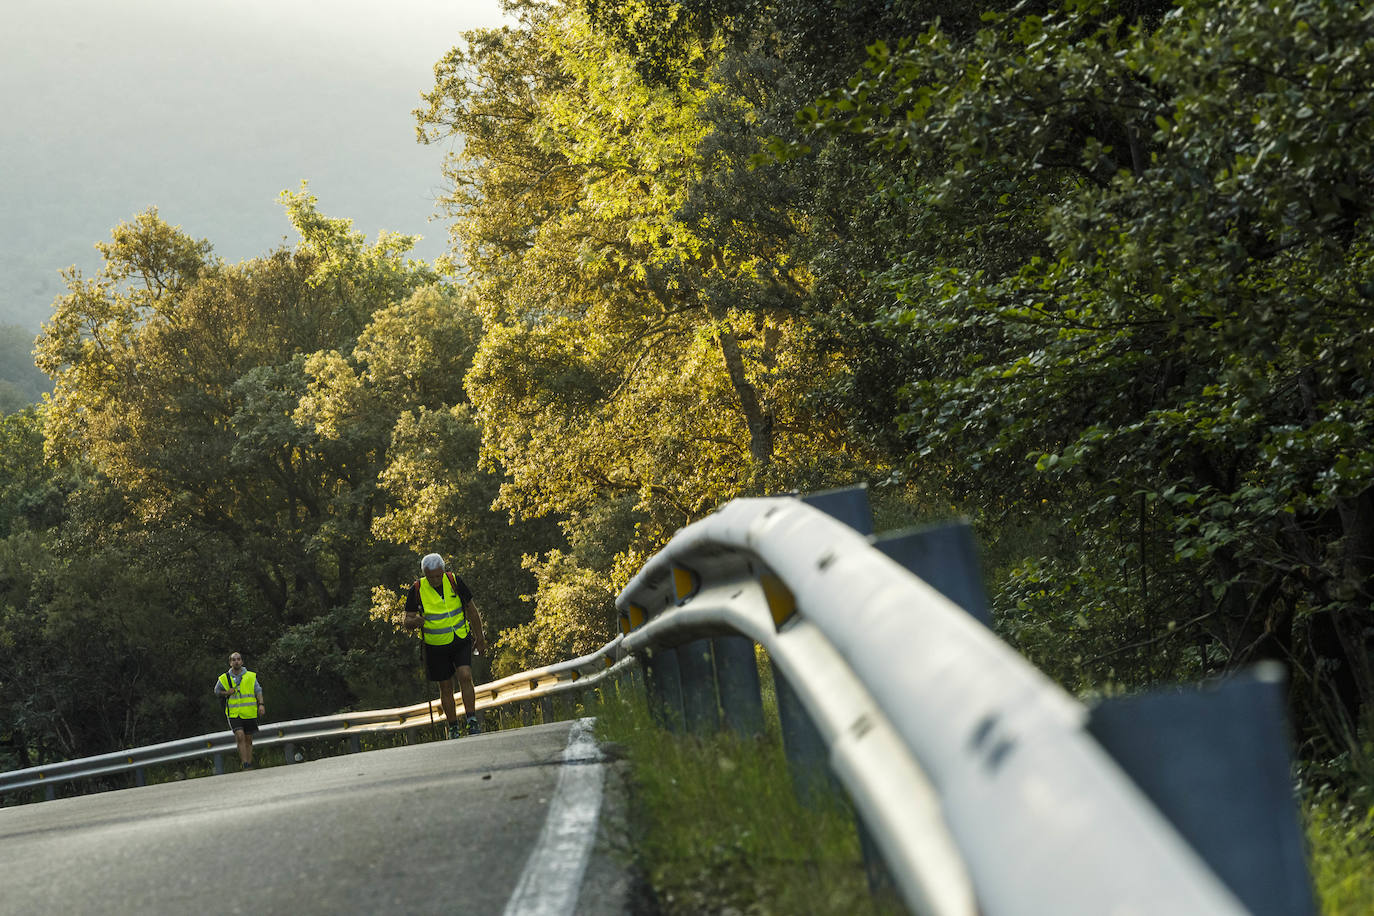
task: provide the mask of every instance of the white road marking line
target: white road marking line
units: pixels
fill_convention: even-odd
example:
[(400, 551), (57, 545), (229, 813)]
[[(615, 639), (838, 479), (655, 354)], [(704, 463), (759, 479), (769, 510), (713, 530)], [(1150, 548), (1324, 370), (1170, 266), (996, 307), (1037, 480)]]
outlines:
[(504, 916), (569, 916), (575, 912), (581, 884), (596, 836), (604, 782), (604, 767), (593, 736), (594, 718), (583, 718), (574, 723), (561, 758), (562, 764), (544, 826), (504, 912)]

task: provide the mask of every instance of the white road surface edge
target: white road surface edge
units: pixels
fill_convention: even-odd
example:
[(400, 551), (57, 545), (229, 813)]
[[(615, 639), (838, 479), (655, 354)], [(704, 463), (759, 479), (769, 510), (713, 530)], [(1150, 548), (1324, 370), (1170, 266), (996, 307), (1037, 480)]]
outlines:
[(603, 791), (605, 766), (593, 735), (594, 718), (581, 718), (574, 723), (561, 759), (562, 764), (544, 826), (504, 912), (504, 916), (571, 916), (575, 911), (582, 881), (595, 841)]

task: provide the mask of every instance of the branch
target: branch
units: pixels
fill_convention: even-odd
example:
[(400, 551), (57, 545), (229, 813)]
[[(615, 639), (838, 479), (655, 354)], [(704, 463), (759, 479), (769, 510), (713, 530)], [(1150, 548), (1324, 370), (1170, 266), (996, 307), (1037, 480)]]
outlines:
[(1083, 662), (1084, 665), (1090, 665), (1129, 651), (1147, 647), (1153, 644), (1169, 639), (1186, 632), (1192, 627), (1216, 615), (1216, 611), (1209, 611), (1190, 620), (1172, 630), (1139, 642), (1118, 647), (1093, 658), (1088, 659)]

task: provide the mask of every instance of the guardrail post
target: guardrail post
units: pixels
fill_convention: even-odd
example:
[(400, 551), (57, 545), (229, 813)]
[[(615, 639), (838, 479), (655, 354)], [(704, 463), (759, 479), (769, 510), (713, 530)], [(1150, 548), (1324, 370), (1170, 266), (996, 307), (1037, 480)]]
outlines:
[(862, 819), (856, 816), (855, 820), (867, 884), (871, 895), (886, 902), (895, 909), (899, 900), (897, 889), (886, 861), (880, 848)]
[(1221, 683), (1185, 690), (1164, 690), (1107, 700), (1093, 708), (1088, 729), (1255, 916), (1306, 916), (1317, 912), (1304, 851), (1304, 839), (1293, 794), (1285, 701), (1285, 673), (1277, 662), (1262, 663)]
[(645, 672), (642, 661), (629, 666), (618, 675), (615, 681), (618, 698), (622, 701), (628, 701), (632, 695), (647, 696), (647, 685), (645, 679)]
[(224, 765), (223, 753), (216, 753), (212, 755), (212, 762), (213, 773), (216, 775), (221, 775), (225, 772)]
[(552, 696), (544, 696), (539, 699), (539, 704), (541, 715), (542, 724), (548, 724), (554, 721), (554, 708)]
[(284, 760), (286, 764), (291, 764), (295, 762), (295, 747), (293, 742), (288, 742), (284, 744)]
[(650, 711), (660, 726), (675, 732), (683, 731), (684, 723), (682, 688), (677, 654), (671, 650), (651, 650), (646, 665)]
[(976, 542), (971, 526), (966, 522), (961, 521), (883, 535), (874, 540), (874, 547), (934, 588), (988, 627), (992, 627), (991, 613), (983, 582)]
[(873, 533), (873, 519), (865, 484), (860, 484), (798, 496), (800, 501), (822, 511), (864, 535)]
[(353, 753), (357, 753), (361, 751), (359, 735), (349, 735), (348, 742), (349, 752)]
[(830, 777), (827, 746), (799, 698), (780, 670), (774, 665), (772, 669), (784, 752), (788, 761), (795, 795), (804, 806), (815, 807), (820, 797), (830, 791)]
[(675, 651), (678, 659), (681, 683), (684, 724), (689, 733), (697, 735), (711, 734), (719, 729), (720, 719), (711, 639), (700, 639), (677, 647)]
[(52, 784), (47, 784), (44, 788), (44, 794), (45, 800), (50, 801), (55, 800), (55, 786)]
[(533, 724), (533, 703), (530, 701), (526, 701), (519, 704), (519, 708), (520, 722), (522, 726), (529, 726)]
[(142, 767), (137, 767), (134, 772), (134, 785), (137, 787), (143, 787), (147, 785), (146, 776), (146, 768)]
[(760, 686), (754, 641), (744, 636), (723, 636), (712, 639), (722, 714), (725, 727), (740, 737), (758, 737), (764, 734), (764, 721)]

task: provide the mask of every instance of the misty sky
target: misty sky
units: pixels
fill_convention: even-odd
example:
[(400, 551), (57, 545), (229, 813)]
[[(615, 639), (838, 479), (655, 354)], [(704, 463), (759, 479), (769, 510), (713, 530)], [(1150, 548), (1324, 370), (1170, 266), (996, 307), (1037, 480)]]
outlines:
[(276, 198), (306, 179), (324, 215), (349, 218), (371, 239), (382, 229), (425, 235), (414, 253), (429, 260), (444, 251), (446, 225), (430, 219), (441, 184), (442, 147), (418, 145), (411, 113), (433, 81), (433, 65), (468, 29), (501, 24), (500, 0), (0, 0), (0, 321), (37, 329), (64, 288), (58, 270), (74, 264), (90, 275), (100, 266), (95, 246), (118, 223), (153, 205), (167, 221), (211, 242), (217, 255), (232, 262), (297, 240)]

